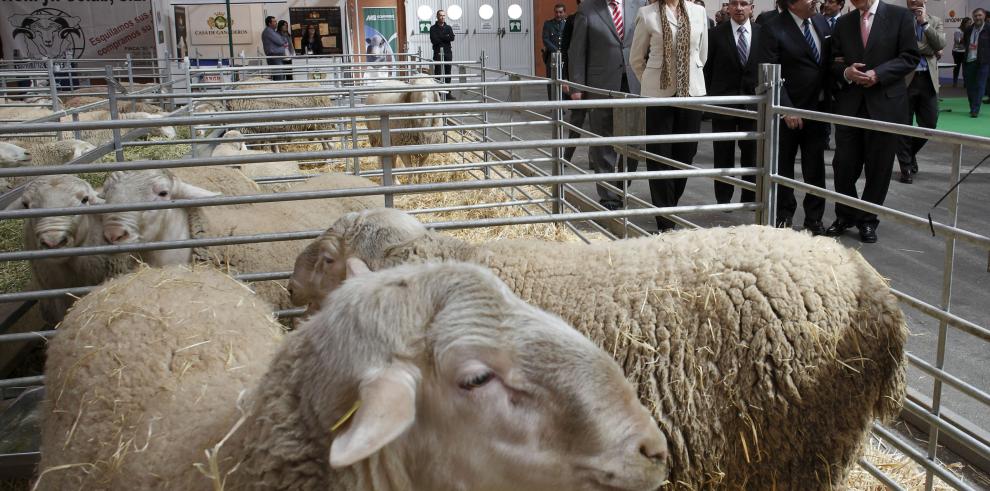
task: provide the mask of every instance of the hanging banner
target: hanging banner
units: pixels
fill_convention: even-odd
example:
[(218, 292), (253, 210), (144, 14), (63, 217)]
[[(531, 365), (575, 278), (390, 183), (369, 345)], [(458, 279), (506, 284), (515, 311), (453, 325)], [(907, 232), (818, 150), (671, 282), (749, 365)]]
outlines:
[(397, 51), (397, 37), (396, 8), (363, 8), (366, 53), (374, 56), (368, 56), (368, 61), (394, 61), (394, 55)]
[(136, 58), (149, 58), (154, 56), (154, 30), (149, 0), (107, 1), (95, 1), (79, 0), (62, 2), (57, 0), (29, 1), (0, 0), (0, 41), (3, 47), (3, 57), (7, 59), (24, 58), (39, 59), (45, 57), (56, 59), (105, 58), (123, 58), (128, 54)]
[(186, 5), (187, 15), (187, 31), (190, 44), (199, 46), (206, 45), (228, 45), (228, 30), (232, 31), (233, 45), (253, 44), (255, 40), (253, 31), (250, 27), (251, 15), (251, 6), (244, 4), (234, 4), (230, 5), (231, 18), (227, 19), (226, 6), (222, 4)]

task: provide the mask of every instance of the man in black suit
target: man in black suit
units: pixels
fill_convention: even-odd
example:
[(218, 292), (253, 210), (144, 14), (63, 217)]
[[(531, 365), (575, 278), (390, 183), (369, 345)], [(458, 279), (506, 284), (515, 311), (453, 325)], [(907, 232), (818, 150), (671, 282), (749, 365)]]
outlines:
[[(920, 59), (915, 33), (915, 17), (908, 9), (876, 0), (850, 0), (856, 9), (839, 18), (831, 39), (833, 54), (832, 75), (838, 87), (834, 110), (837, 114), (878, 121), (907, 124), (907, 88), (903, 79), (916, 68)], [(889, 187), (897, 141), (895, 134), (836, 125), (836, 151), (833, 161), (835, 191), (857, 198), (856, 182), (865, 169), (865, 183), (862, 194), (863, 200), (880, 205), (884, 202)], [(858, 226), (862, 243), (876, 243), (877, 215), (836, 203), (836, 219), (825, 233), (831, 236), (842, 235), (849, 227)]]
[[(824, 17), (815, 14), (816, 0), (785, 0), (786, 11), (765, 24), (766, 34), (767, 63), (780, 64), (784, 82), (781, 98), (782, 105), (797, 108), (825, 112), (829, 110), (827, 90), (828, 71), (830, 67), (830, 43), (828, 35), (828, 25)], [(793, 179), (795, 158), (799, 148), (801, 152), (801, 165), (804, 182), (822, 188), (826, 188), (824, 155), (826, 124), (787, 115), (779, 134), (778, 170), (781, 175)], [(803, 201), (804, 227), (814, 235), (822, 235), (825, 230), (822, 222), (825, 206), (825, 199), (807, 193)], [(793, 189), (780, 185), (778, 197), (777, 226), (790, 227), (797, 206)]]
[[(763, 33), (761, 26), (750, 22), (753, 6), (750, 0), (731, 0), (729, 4), (730, 21), (722, 23), (709, 31), (708, 58), (704, 68), (707, 96), (754, 95), (759, 73), (759, 65), (764, 62)], [(756, 121), (748, 119), (712, 114), (712, 132), (756, 131)], [(713, 143), (715, 168), (731, 168), (735, 166), (735, 141), (717, 141)], [(753, 167), (756, 161), (756, 142), (752, 140), (737, 141), (741, 152), (740, 166)], [(719, 204), (731, 202), (735, 186), (715, 180), (714, 185), (716, 199)], [(755, 192), (743, 189), (741, 196), (741, 202), (755, 202)], [(745, 176), (746, 181), (756, 182), (754, 176)]]
[(775, 8), (771, 10), (765, 11), (759, 14), (754, 22), (760, 25), (765, 25), (782, 13), (786, 11), (786, 0), (777, 0), (775, 4)]
[[(546, 76), (551, 79), (553, 70), (552, 59), (552, 53), (561, 52), (562, 42), (562, 38), (566, 23), (566, 8), (564, 4), (557, 3), (554, 8), (554, 18), (545, 21), (542, 28), (542, 40), (543, 44), (542, 55), (546, 70)], [(552, 98), (553, 85), (547, 85), (548, 100)]]
[[(456, 38), (451, 26), (446, 23), (446, 13), (442, 10), (438, 10), (436, 14), (436, 22), (430, 28), (430, 38), (433, 51), (433, 61), (439, 61), (448, 62), (452, 61), (452, 49), (451, 44)], [(438, 64), (434, 66), (434, 76), (447, 75), (442, 78), (438, 78), (439, 81), (448, 85), (451, 81), (450, 75), (451, 69), (451, 64)], [(450, 100), (454, 97), (447, 96)]]
[[(567, 16), (561, 39), (561, 51), (563, 59), (563, 79), (569, 79), (569, 59), (568, 54), (576, 13)], [(583, 127), (587, 114), (588, 109), (573, 109), (569, 111), (568, 122), (576, 127)], [(577, 148), (573, 145), (565, 148), (564, 158), (570, 162)], [(577, 138), (581, 135), (576, 131), (570, 129), (568, 133), (568, 138)], [(577, 6), (580, 7), (582, 0), (577, 0)]]

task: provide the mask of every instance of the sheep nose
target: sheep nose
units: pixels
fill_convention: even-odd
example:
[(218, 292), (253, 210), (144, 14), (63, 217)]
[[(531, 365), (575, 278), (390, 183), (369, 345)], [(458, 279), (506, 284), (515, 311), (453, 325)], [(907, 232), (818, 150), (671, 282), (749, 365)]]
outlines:
[(64, 236), (60, 237), (55, 237), (47, 236), (41, 238), (41, 246), (46, 249), (56, 249), (64, 246), (68, 243), (68, 238)]
[(650, 434), (642, 437), (638, 445), (639, 454), (656, 463), (662, 463), (666, 461), (668, 457), (668, 448), (666, 439), (661, 432), (658, 431), (654, 434)]
[(129, 234), (123, 227), (106, 227), (104, 230), (104, 235), (107, 241), (112, 244), (119, 242), (128, 238)]

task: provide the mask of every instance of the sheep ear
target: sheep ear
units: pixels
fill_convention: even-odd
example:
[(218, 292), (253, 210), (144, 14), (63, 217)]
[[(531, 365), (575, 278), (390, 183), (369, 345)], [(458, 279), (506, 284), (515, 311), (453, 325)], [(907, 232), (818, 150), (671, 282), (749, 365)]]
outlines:
[(346, 279), (348, 279), (362, 275), (370, 272), (370, 269), (364, 261), (358, 258), (351, 257), (346, 260)]
[(19, 210), (24, 209), (23, 202), (21, 199), (17, 199), (7, 205), (6, 210)]
[(332, 441), (329, 459), (331, 467), (336, 469), (349, 466), (366, 458), (378, 451), (405, 432), (413, 423), (415, 419), (416, 388), (418, 379), (418, 369), (406, 363), (396, 362), (361, 385), (360, 392), (360, 406), (346, 430)]
[(220, 193), (213, 192), (196, 186), (179, 181), (177, 184), (177, 188), (173, 193), (173, 197), (176, 199), (190, 199), (211, 197), (220, 195)]

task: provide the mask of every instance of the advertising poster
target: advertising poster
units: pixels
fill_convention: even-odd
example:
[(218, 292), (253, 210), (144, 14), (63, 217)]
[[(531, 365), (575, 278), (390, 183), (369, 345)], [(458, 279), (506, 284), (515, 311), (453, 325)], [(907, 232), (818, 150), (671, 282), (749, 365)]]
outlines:
[(110, 2), (85, 0), (33, 2), (0, 0), (0, 43), (3, 47), (3, 57), (7, 59), (24, 58), (40, 59), (123, 58), (128, 54), (136, 58), (149, 58), (154, 56), (155, 36), (150, 2), (146, 0), (136, 0), (124, 2)]
[(395, 8), (363, 8), (365, 40), (365, 52), (370, 55), (367, 61), (372, 62), (395, 61), (394, 55), (397, 51), (397, 20)]
[(189, 55), (188, 48), (188, 37), (186, 24), (187, 20), (186, 13), (186, 8), (182, 6), (174, 6), (175, 32), (176, 47), (174, 51), (179, 59), (183, 58)]
[(231, 19), (227, 18), (226, 8), (225, 4), (206, 4), (202, 5), (187, 5), (187, 21), (191, 23), (187, 25), (188, 42), (194, 46), (215, 45), (228, 45), (228, 30), (232, 33), (233, 45), (251, 44), (255, 42), (253, 31), (250, 27), (251, 13), (251, 6), (246, 4), (234, 4), (230, 5)]
[(339, 7), (320, 7), (318, 8), (289, 8), (289, 14), (294, 46), (298, 54), (306, 54), (306, 47), (315, 55), (326, 54), (343, 54), (343, 44), (341, 24), (341, 11)]

